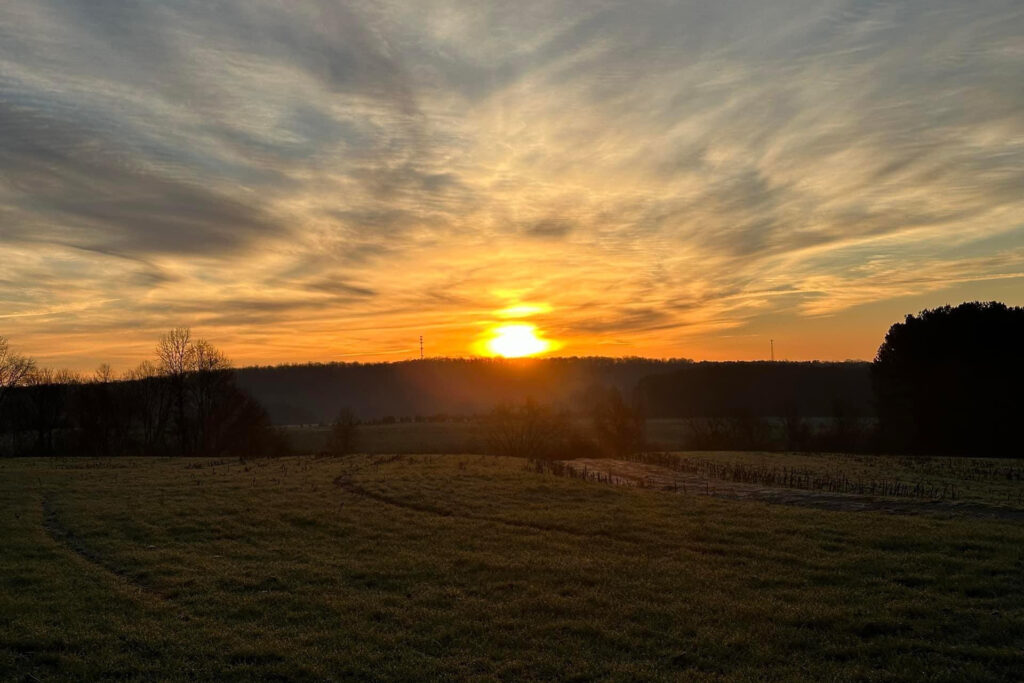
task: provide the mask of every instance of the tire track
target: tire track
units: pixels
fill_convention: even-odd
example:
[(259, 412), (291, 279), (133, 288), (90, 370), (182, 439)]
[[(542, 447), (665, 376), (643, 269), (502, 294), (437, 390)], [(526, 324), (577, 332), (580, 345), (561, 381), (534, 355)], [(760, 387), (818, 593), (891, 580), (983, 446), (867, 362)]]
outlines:
[(463, 519), (471, 521), (492, 523), (517, 528), (524, 528), (544, 532), (560, 533), (580, 538), (611, 540), (629, 544), (642, 545), (646, 541), (618, 536), (610, 533), (597, 531), (587, 532), (558, 525), (539, 524), (520, 520), (513, 520), (495, 516), (456, 512), (422, 503), (411, 502), (369, 490), (357, 484), (344, 475), (340, 475), (332, 481), (335, 486), (349, 493), (374, 500), (392, 506), (445, 518)]
[(51, 498), (48, 496), (43, 498), (41, 505), (42, 513), (42, 527), (49, 538), (57, 545), (89, 566), (102, 572), (122, 588), (162, 603), (169, 600), (168, 596), (135, 580), (124, 570), (112, 565), (98, 554), (87, 547), (67, 528), (61, 524)]

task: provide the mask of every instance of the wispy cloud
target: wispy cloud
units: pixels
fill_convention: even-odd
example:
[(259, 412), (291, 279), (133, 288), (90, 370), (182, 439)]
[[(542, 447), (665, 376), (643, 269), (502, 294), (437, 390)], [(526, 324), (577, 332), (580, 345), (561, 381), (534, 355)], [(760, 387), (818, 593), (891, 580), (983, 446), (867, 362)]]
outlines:
[(1024, 72), (1024, 7), (1013, 1), (923, 0), (881, 4), (862, 0), (702, 1), (373, 2), (355, 1), (96, 2), (91, 0), (9, 0), (0, 7), (0, 314), (6, 334), (42, 356), (85, 365), (104, 353), (126, 363), (148, 350), (157, 331), (180, 323), (202, 326), (244, 362), (359, 355), (409, 346), (409, 339), (428, 328), (435, 353), (463, 354), (496, 310), (538, 301), (551, 309), (538, 321), (578, 354), (626, 344), (629, 352), (700, 355), (700, 345), (765, 315), (834, 316), (861, 304), (949, 289), (979, 297), (986, 282), (1023, 282)]

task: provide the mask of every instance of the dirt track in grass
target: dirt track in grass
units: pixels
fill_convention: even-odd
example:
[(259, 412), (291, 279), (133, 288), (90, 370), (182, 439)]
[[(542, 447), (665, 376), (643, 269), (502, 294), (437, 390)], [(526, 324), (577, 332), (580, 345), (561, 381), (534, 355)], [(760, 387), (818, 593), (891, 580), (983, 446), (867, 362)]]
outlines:
[(942, 516), (1024, 521), (1024, 510), (973, 503), (962, 503), (943, 501), (904, 500), (882, 497), (763, 486), (712, 479), (695, 474), (675, 471), (663, 466), (619, 460), (582, 458), (562, 462), (578, 473), (618, 485), (644, 487), (691, 495), (703, 495), (732, 500), (747, 500), (839, 511), (874, 511), (895, 514), (922, 514)]
[(83, 545), (66, 526), (61, 523), (51, 498), (44, 498), (42, 502), (42, 523), (43, 529), (50, 540), (71, 556), (86, 564), (99, 570), (106, 575), (116, 584), (127, 589), (137, 596), (144, 596), (158, 600), (166, 600), (165, 596), (134, 580), (125, 572), (111, 565), (100, 556)]

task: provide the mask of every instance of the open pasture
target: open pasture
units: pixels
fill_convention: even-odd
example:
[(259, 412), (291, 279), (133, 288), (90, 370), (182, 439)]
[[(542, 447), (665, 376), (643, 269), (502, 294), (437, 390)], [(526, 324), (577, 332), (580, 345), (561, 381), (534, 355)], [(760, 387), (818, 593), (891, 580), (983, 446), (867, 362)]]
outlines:
[(0, 678), (18, 680), (132, 678), (241, 680), (256, 677), (313, 680), (348, 678), (619, 679), (1016, 680), (1024, 664), (1024, 525), (1008, 520), (833, 511), (617, 486), (537, 472), (521, 460), (468, 455), (419, 455), (237, 461), (170, 459), (20, 459), (0, 462)]

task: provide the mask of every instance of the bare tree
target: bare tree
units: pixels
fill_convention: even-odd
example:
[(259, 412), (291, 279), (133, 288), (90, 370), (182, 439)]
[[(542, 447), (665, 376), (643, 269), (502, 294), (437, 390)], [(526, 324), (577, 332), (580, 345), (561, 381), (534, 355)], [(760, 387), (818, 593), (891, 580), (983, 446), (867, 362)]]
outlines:
[(127, 372), (124, 377), (126, 381), (127, 401), (137, 422), (141, 443), (142, 453), (149, 456), (161, 445), (170, 415), (173, 398), (170, 393), (165, 379), (162, 375), (159, 367), (149, 361), (144, 361), (136, 368)]
[(193, 369), (194, 347), (192, 343), (190, 329), (186, 327), (180, 327), (171, 330), (160, 338), (157, 348), (157, 355), (161, 371), (168, 376), (183, 376)]
[(11, 389), (24, 383), (35, 368), (35, 364), (33, 360), (27, 357), (17, 354), (10, 350), (8, 341), (6, 337), (0, 335), (0, 408), (2, 408), (4, 400)]
[(180, 450), (183, 454), (189, 450), (188, 420), (186, 414), (187, 389), (186, 376), (192, 370), (194, 350), (191, 340), (191, 333), (188, 328), (183, 327), (173, 329), (161, 337), (158, 343), (157, 351), (161, 372), (169, 378), (174, 405), (174, 413)]
[(643, 449), (645, 442), (645, 422), (643, 416), (627, 404), (618, 390), (610, 387), (594, 403), (591, 413), (595, 434), (601, 447), (610, 455), (620, 457), (634, 453)]
[(225, 355), (208, 342), (201, 339), (193, 340), (190, 329), (182, 327), (174, 329), (161, 337), (157, 347), (160, 371), (167, 378), (172, 398), (175, 422), (180, 452), (185, 453), (209, 450), (211, 443), (219, 438), (212, 433), (215, 409), (231, 383), (230, 364)]
[(115, 384), (116, 378), (109, 364), (103, 363), (97, 367), (89, 381), (79, 388), (78, 408), (80, 445), (84, 451), (101, 456), (124, 452), (126, 443), (130, 440), (131, 420), (134, 406), (128, 402)]
[(178, 328), (161, 337), (156, 350), (159, 364), (147, 362), (119, 377), (104, 363), (84, 381), (67, 371), (36, 370), (32, 361), (10, 352), (6, 339), (0, 338), (0, 395), (7, 403), (0, 417), (5, 437), (0, 445), (6, 454), (24, 452), (27, 445), (40, 454), (62, 452), (101, 455), (137, 453), (148, 454), (170, 453), (211, 455), (236, 454), (251, 457), (287, 453), (287, 444), (274, 427), (265, 409), (235, 384), (227, 357), (208, 342), (193, 338), (188, 328)]
[(102, 384), (108, 384), (115, 381), (114, 374), (111, 367), (108, 363), (103, 363), (99, 365), (94, 373), (93, 381)]
[(190, 352), (191, 368), (188, 385), (190, 398), (195, 415), (195, 447), (200, 450), (208, 450), (212, 439), (214, 412), (215, 407), (231, 380), (229, 373), (230, 364), (225, 355), (204, 339), (200, 339), (192, 343)]
[(28, 412), (26, 416), (28, 424), (36, 434), (36, 452), (40, 454), (50, 454), (56, 451), (54, 437), (55, 433), (68, 427), (69, 394), (72, 386), (80, 380), (77, 376), (66, 370), (54, 371), (47, 368), (30, 371), (24, 382), (27, 401), (25, 407)]
[(555, 457), (563, 450), (562, 445), (570, 431), (567, 417), (527, 399), (521, 406), (514, 407), (505, 405), (496, 407), (489, 416), (488, 435), (488, 445), (491, 452), (498, 455), (543, 459)]
[(190, 356), (193, 370), (197, 372), (210, 372), (230, 369), (230, 364), (225, 355), (210, 343), (204, 339), (198, 339), (191, 346), (191, 351)]
[(326, 454), (340, 456), (354, 452), (356, 440), (356, 433), (358, 422), (352, 410), (348, 408), (342, 408), (332, 424), (326, 447)]

